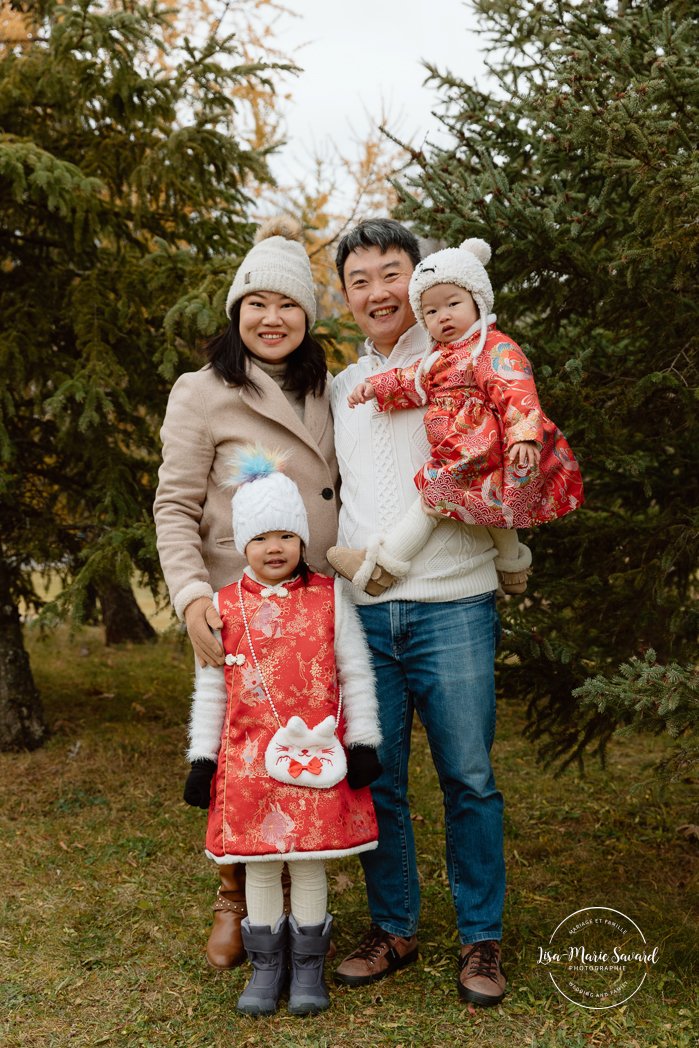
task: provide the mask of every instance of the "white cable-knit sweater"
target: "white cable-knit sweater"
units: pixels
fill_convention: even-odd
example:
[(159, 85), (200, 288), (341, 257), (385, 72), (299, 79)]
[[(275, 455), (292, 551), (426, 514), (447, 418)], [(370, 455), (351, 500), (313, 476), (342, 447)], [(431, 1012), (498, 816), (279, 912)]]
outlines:
[[(373, 401), (350, 410), (346, 397), (358, 383), (370, 378), (371, 374), (412, 364), (429, 350), (427, 336), (417, 323), (400, 338), (388, 359), (379, 354), (370, 340), (366, 342), (367, 353), (332, 381), (331, 402), (334, 419), (336, 451), (341, 473), (341, 507), (339, 519), (338, 545), (359, 549), (364, 548), (370, 535), (387, 532), (399, 522), (415, 499), (417, 492), (413, 478), (431, 454), (423, 422), (426, 408), (377, 413)], [(492, 592), (498, 588), (497, 574), (493, 562), (497, 552), (487, 528), (467, 525), (451, 520), (441, 520), (421, 552), (414, 557), (409, 574), (378, 597), (372, 597), (346, 582), (345, 587), (357, 604), (371, 604), (391, 600), (441, 602)]]

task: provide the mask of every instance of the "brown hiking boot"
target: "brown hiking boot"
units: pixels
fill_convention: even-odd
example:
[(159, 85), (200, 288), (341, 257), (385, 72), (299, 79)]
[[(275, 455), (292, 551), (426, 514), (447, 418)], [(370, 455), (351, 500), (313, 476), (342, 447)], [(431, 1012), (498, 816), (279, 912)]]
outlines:
[(504, 999), (506, 988), (506, 978), (501, 966), (501, 952), (499, 942), (492, 940), (488, 940), (462, 946), (461, 972), (457, 981), (457, 987), (460, 997), (467, 1002), (484, 1007), (495, 1006)]
[(406, 967), (415, 961), (418, 955), (417, 936), (406, 938), (390, 934), (373, 923), (370, 930), (358, 948), (345, 958), (335, 972), (336, 980), (349, 986), (363, 986), (380, 980), (397, 970)]

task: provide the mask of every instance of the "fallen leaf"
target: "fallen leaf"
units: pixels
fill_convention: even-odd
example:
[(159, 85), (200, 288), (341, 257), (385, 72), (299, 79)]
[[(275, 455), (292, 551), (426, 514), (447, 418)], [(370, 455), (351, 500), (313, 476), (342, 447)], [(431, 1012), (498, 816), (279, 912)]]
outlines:
[(65, 851), (67, 852), (69, 850), (67, 845), (61, 840), (59, 840), (58, 843), (61, 848)]
[(73, 842), (73, 847), (76, 848), (83, 850), (87, 850), (85, 845), (82, 844), (77, 842)]
[(97, 696), (97, 698), (104, 699), (110, 699), (114, 698), (116, 693), (102, 693)]
[(143, 716), (146, 712), (146, 709), (141, 705), (139, 703), (133, 702), (132, 707), (139, 716)]
[(79, 752), (82, 745), (82, 740), (77, 740), (73, 746), (67, 751), (67, 755), (70, 760), (76, 758)]
[(692, 836), (699, 838), (699, 825), (693, 824), (684, 824), (677, 827), (677, 832), (683, 832), (683, 835), (687, 837)]
[(335, 884), (333, 889), (336, 893), (340, 894), (346, 890), (354, 887), (354, 884), (346, 874), (341, 873), (335, 876)]
[(132, 859), (128, 856), (125, 861), (135, 868), (138, 868), (138, 864)]
[(143, 700), (146, 700), (153, 696), (153, 691), (149, 691), (142, 696)]
[(424, 817), (422, 815), (418, 814), (411, 814), (411, 820), (420, 823), (425, 823), (426, 821)]

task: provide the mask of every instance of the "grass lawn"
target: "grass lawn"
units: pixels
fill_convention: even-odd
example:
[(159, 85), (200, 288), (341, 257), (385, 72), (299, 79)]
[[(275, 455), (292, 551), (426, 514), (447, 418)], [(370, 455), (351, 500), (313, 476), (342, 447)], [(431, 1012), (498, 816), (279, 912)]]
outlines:
[[(460, 1003), (455, 990), (458, 948), (444, 858), (441, 796), (422, 728), (414, 728), (411, 787), (423, 898), (419, 963), (368, 990), (332, 989), (332, 1010), (319, 1018), (240, 1019), (233, 1008), (250, 970), (216, 974), (203, 959), (218, 875), (203, 855), (205, 814), (180, 802), (187, 766), (183, 760), (191, 655), (180, 634), (146, 647), (106, 649), (97, 629), (28, 638), (36, 680), (42, 693), (53, 738), (37, 753), (0, 756), (0, 837), (3, 876), (0, 977), (0, 1046), (100, 1046), (306, 1046), (316, 1048), (367, 1046), (538, 1045), (630, 1046), (699, 1046), (699, 1011), (697, 1007), (699, 838), (678, 832), (699, 796), (697, 783), (679, 785), (661, 800), (628, 792), (647, 759), (663, 748), (663, 740), (637, 740), (612, 747), (606, 772), (591, 766), (586, 781), (571, 773), (557, 779), (537, 767), (531, 746), (521, 739), (522, 712), (517, 703), (501, 698), (494, 761), (498, 783), (505, 796), (508, 881), (503, 949), (510, 990), (501, 1008), (473, 1012)], [(626, 1006), (601, 1013), (578, 1009), (560, 998), (536, 959), (559, 920), (586, 905), (607, 905), (625, 912), (663, 953), (641, 990)], [(353, 859), (329, 864), (330, 900), (340, 954), (349, 952), (369, 923), (360, 863)]]

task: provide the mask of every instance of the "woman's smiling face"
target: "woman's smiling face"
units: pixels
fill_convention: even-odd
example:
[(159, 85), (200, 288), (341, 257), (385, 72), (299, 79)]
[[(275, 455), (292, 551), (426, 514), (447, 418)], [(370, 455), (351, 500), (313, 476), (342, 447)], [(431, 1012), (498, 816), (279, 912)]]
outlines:
[(240, 314), (240, 336), (247, 349), (255, 356), (269, 363), (277, 363), (283, 360), (299, 347), (306, 334), (307, 319), (304, 311), (292, 298), (273, 292), (256, 292), (245, 296), (242, 300)]

